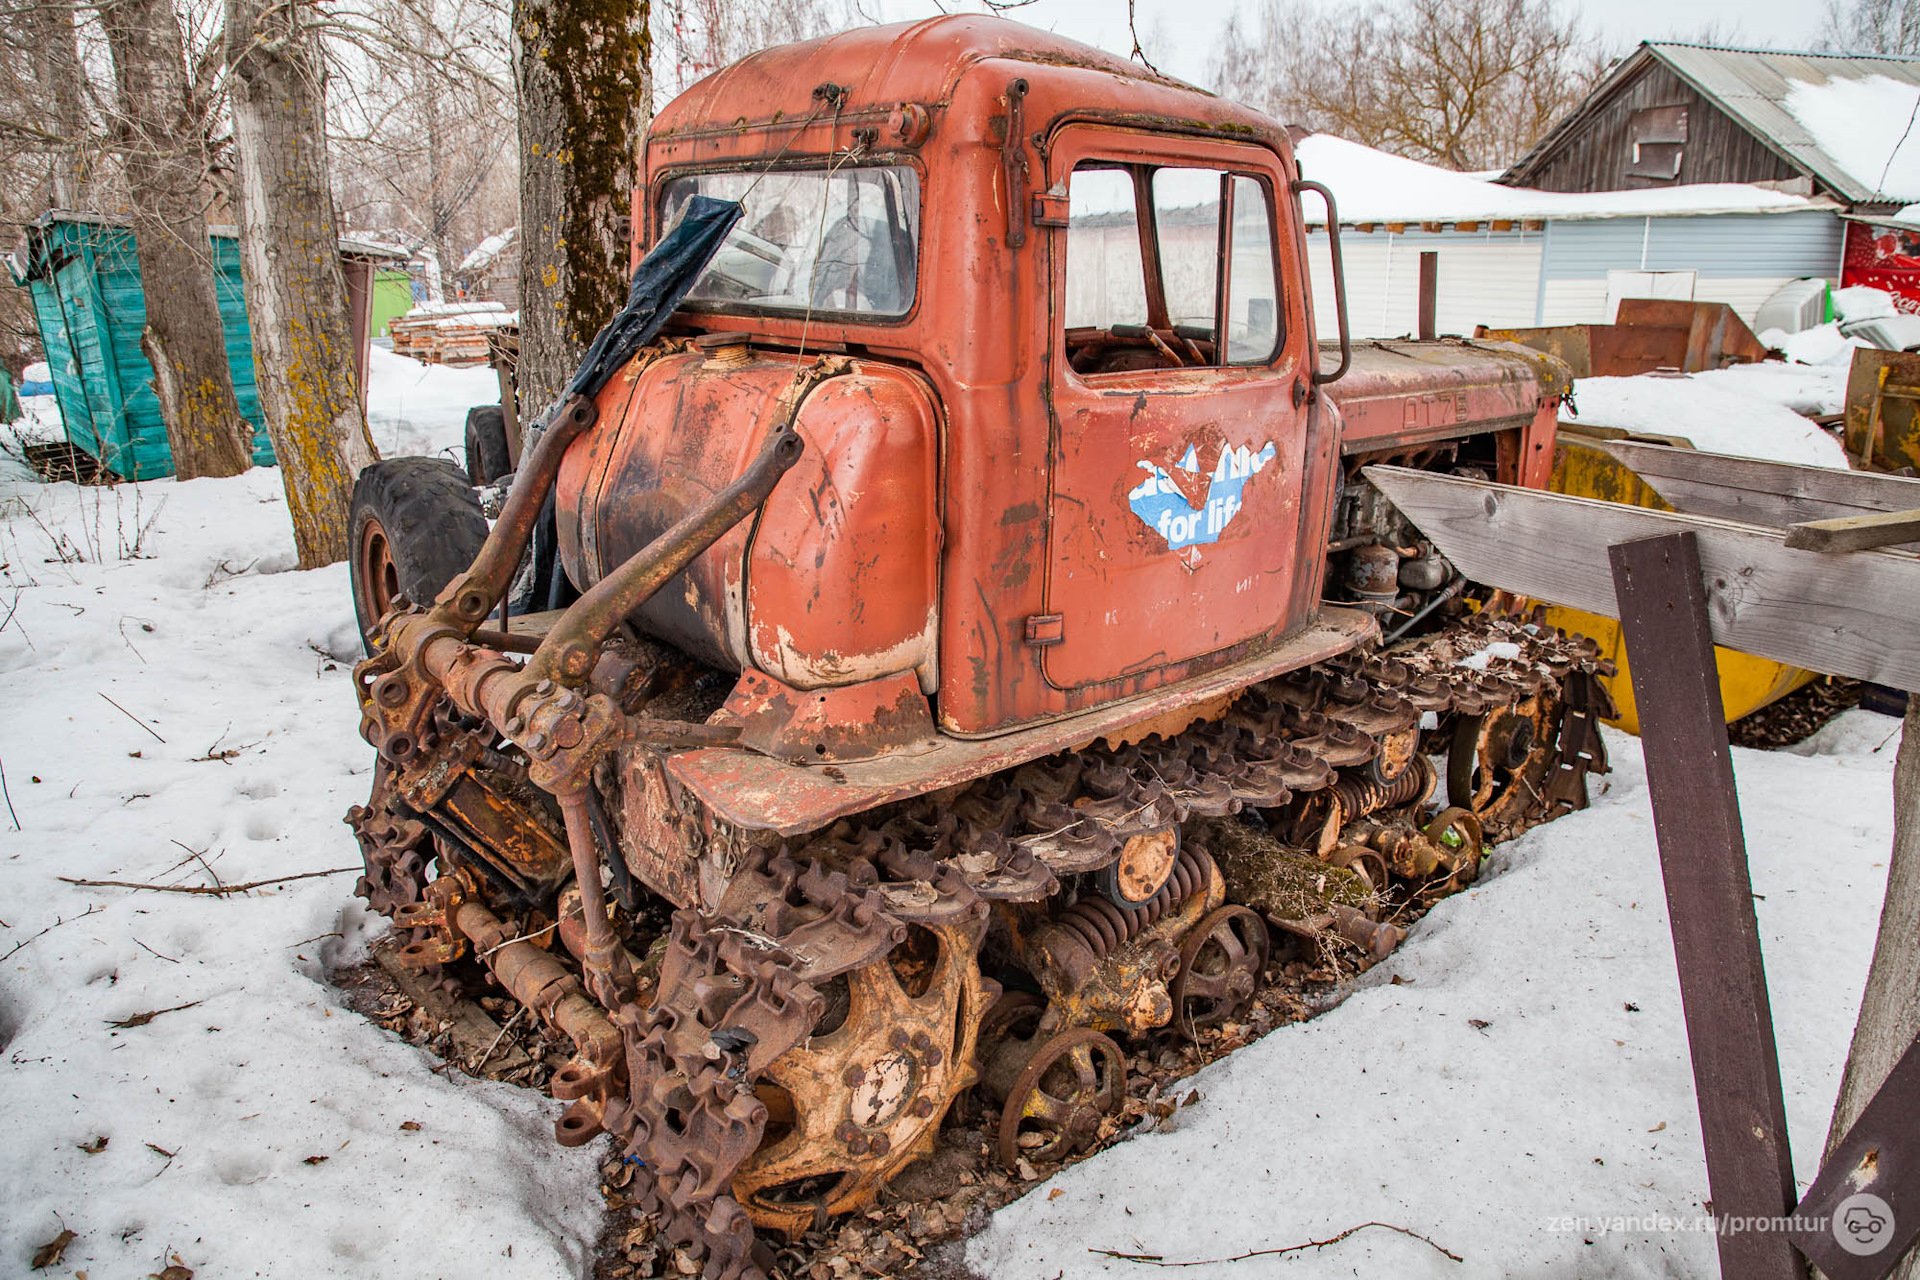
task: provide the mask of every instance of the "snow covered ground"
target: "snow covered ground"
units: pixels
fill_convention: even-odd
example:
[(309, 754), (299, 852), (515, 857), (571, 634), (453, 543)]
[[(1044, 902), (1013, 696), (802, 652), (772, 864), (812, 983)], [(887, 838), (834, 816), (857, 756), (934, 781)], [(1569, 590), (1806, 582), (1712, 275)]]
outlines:
[[(355, 867), (359, 855), (340, 815), (366, 794), (371, 753), (357, 737), (348, 668), (357, 648), (344, 568), (297, 572), (277, 473), (259, 469), (237, 479), (83, 489), (0, 476), (0, 672), (7, 682), (0, 762), (20, 831), (0, 809), (0, 1084), (10, 1133), (0, 1152), (0, 1274), (22, 1274), (34, 1249), (68, 1227), (77, 1233), (55, 1275), (146, 1276), (175, 1254), (202, 1276), (584, 1276), (600, 1212), (593, 1155), (551, 1142), (552, 1102), (523, 1091), (434, 1072), (435, 1060), (348, 1012), (325, 973), (360, 956), (380, 927), (351, 896), (351, 869), (224, 899), (67, 884), (60, 877), (212, 885)], [(1557, 1230), (1563, 1215), (1695, 1217), (1706, 1186), (1638, 744), (1611, 735), (1617, 771), (1591, 811), (1555, 823), (1498, 853), (1481, 885), (1435, 910), (1345, 1004), (1313, 1022), (1281, 1031), (1197, 1077), (1201, 1099), (1163, 1131), (1118, 1146), (1002, 1211), (968, 1253), (981, 1275), (1011, 1278), (1140, 1274), (1089, 1247), (1202, 1258), (1326, 1237), (1374, 1217), (1422, 1232), (1466, 1259), (1455, 1265), (1419, 1241), (1372, 1229), (1321, 1252), (1186, 1274), (1653, 1276), (1707, 1271), (1713, 1242), (1704, 1231)], [(1894, 721), (1853, 712), (1804, 755), (1736, 753), (1800, 1170), (1817, 1153), (1867, 962), (1889, 848)], [(475, 395), (376, 356), (376, 430), (447, 447)]]
[[(1372, 1219), (1418, 1231), (1465, 1259), (1456, 1265), (1419, 1240), (1371, 1229), (1323, 1251), (1181, 1271), (1199, 1280), (1255, 1275), (1445, 1277), (1714, 1275), (1714, 1236), (1698, 1225), (1707, 1184), (1664, 901), (1637, 739), (1608, 733), (1616, 769), (1592, 809), (1540, 828), (1496, 853), (1476, 887), (1439, 905), (1343, 1005), (1313, 1021), (1284, 1028), (1194, 1077), (1202, 1101), (1176, 1114), (1171, 1131), (1138, 1137), (1062, 1174), (999, 1213), (968, 1255), (981, 1274), (998, 1277), (1147, 1275), (1149, 1269), (1090, 1253), (1097, 1248), (1195, 1261), (1323, 1239)], [(1818, 735), (1809, 755), (1734, 751), (1797, 1167), (1803, 1186), (1815, 1170), (1870, 955), (1891, 838), (1891, 769), (1897, 721), (1854, 711)], [(1687, 1229), (1648, 1229), (1658, 1217), (1683, 1220)]]
[(490, 367), (462, 368), (426, 364), (375, 346), (370, 351), (368, 406), (370, 432), (383, 456), (440, 454), (464, 463), (464, 420), (468, 407), (500, 402), (498, 377)]
[[(552, 1143), (552, 1102), (518, 1089), (434, 1073), (435, 1060), (348, 1011), (325, 973), (360, 956), (380, 927), (351, 896), (352, 870), (225, 899), (67, 885), (56, 876), (209, 885), (358, 866), (358, 851), (341, 815), (367, 792), (371, 752), (357, 736), (348, 667), (358, 650), (344, 566), (298, 573), (278, 472), (261, 468), (233, 480), (94, 488), (0, 483), (0, 670), (6, 689), (0, 760), (20, 832), (0, 813), (0, 1087), (10, 1138), (0, 1153), (0, 1275), (23, 1275), (34, 1249), (66, 1227), (78, 1232), (57, 1275), (147, 1276), (175, 1252), (202, 1276), (555, 1276), (584, 1274), (601, 1213), (593, 1156)], [(408, 418), (427, 438), (446, 438), (446, 419)], [(147, 1024), (118, 1030), (110, 1022), (170, 1008)]]
[(1847, 365), (1805, 365), (1771, 362), (1693, 374), (1582, 378), (1575, 383), (1576, 415), (1563, 406), (1561, 420), (1685, 438), (1702, 451), (1845, 469), (1846, 455), (1837, 439), (1802, 415), (1804, 405), (1824, 413), (1838, 412), (1844, 397)]

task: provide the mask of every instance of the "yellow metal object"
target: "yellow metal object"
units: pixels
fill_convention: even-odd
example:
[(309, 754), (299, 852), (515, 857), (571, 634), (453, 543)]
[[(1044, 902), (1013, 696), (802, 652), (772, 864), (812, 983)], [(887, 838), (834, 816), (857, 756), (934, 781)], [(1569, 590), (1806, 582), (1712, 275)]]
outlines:
[(1920, 469), (1920, 354), (1864, 348), (1857, 350), (1851, 366), (1845, 408), (1845, 442), (1850, 461), (1858, 468), (1896, 474), (1911, 474)]
[[(1556, 492), (1661, 510), (1673, 509), (1633, 472), (1604, 451), (1563, 435), (1557, 445), (1551, 489)], [(1715, 653), (1726, 716), (1729, 722), (1769, 704), (1812, 681), (1815, 673), (1716, 645)], [(1639, 726), (1623, 635), (1615, 620), (1573, 609), (1551, 605), (1546, 614), (1551, 624), (1590, 636), (1599, 644), (1602, 655), (1616, 663), (1617, 673), (1605, 680), (1619, 714), (1611, 723), (1637, 735)]]

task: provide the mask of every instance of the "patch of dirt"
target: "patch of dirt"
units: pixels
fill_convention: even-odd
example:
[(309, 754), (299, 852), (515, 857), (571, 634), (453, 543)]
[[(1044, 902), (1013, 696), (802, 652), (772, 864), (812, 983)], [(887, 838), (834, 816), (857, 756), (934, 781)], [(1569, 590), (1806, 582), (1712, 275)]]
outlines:
[(1811, 684), (1728, 725), (1730, 739), (1735, 746), (1763, 749), (1786, 747), (1802, 741), (1842, 713), (1860, 703), (1864, 687), (1860, 682), (1838, 677), (1821, 677)]

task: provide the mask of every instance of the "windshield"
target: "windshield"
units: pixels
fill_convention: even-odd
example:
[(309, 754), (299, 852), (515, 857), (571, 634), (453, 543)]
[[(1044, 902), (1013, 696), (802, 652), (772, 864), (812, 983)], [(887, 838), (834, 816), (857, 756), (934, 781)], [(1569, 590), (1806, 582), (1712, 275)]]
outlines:
[(807, 171), (709, 173), (673, 178), (663, 188), (661, 232), (678, 222), (690, 197), (700, 194), (741, 202), (745, 212), (687, 296), (688, 304), (799, 313), (831, 312), (891, 318), (906, 315), (915, 300), (920, 203), (917, 172), (906, 166), (841, 166)]

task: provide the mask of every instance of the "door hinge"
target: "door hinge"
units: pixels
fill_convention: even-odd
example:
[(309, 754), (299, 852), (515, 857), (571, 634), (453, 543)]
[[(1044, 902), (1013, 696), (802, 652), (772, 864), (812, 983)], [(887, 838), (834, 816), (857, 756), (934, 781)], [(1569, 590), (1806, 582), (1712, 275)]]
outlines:
[(1062, 614), (1031, 614), (1025, 621), (1025, 641), (1029, 646), (1044, 647), (1060, 644), (1064, 638), (1064, 619)]
[(1066, 194), (1049, 191), (1034, 195), (1032, 201), (1032, 221), (1034, 225), (1044, 227), (1066, 227), (1069, 222), (1069, 202)]

